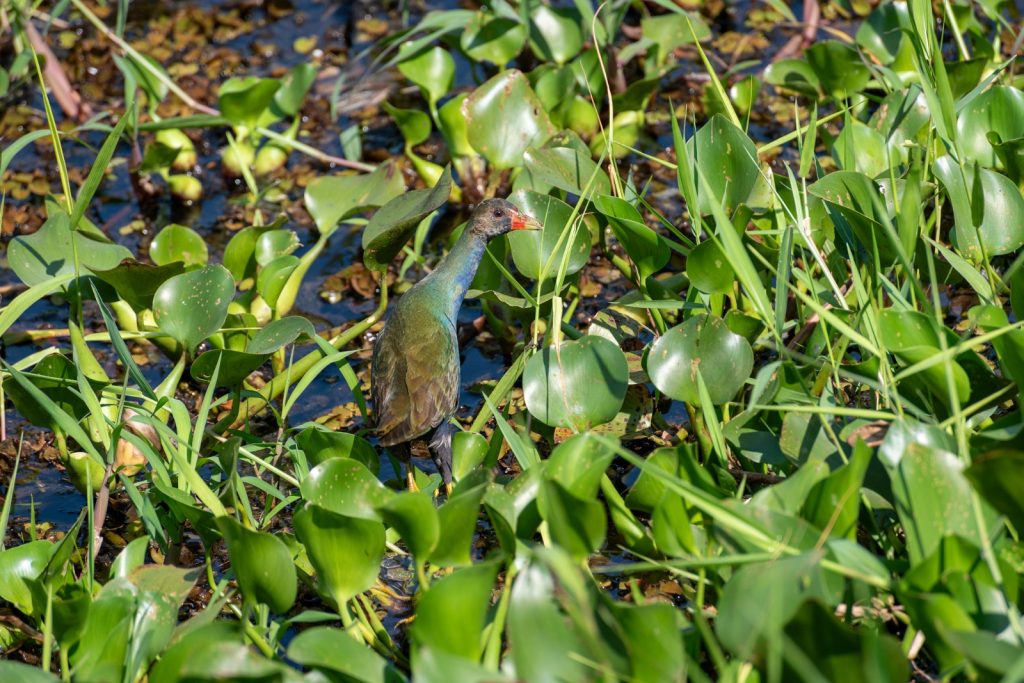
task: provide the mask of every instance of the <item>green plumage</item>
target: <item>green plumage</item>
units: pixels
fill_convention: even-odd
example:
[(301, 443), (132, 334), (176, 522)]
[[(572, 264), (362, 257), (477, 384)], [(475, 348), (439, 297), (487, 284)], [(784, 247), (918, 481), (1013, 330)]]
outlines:
[(522, 214), (506, 200), (495, 199), (482, 203), (474, 212), (461, 237), (440, 265), (399, 299), (376, 342), (372, 360), (371, 381), (378, 435), (382, 446), (398, 446), (437, 430), (431, 444), (439, 470), (448, 485), (451, 477), (450, 425), (444, 425), (457, 409), (460, 390), (460, 358), (456, 330), (456, 322), (463, 300), (490, 239), (515, 228), (536, 227), (536, 223)]

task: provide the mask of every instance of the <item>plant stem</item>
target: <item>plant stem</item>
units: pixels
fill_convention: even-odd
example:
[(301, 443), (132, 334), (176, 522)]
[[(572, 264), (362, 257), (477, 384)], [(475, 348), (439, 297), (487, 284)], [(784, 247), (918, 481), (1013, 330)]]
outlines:
[[(238, 428), (249, 418), (257, 415), (264, 411), (270, 402), (282, 394), (287, 388), (296, 383), (325, 355), (318, 349), (312, 351), (292, 365), (289, 371), (276, 376), (258, 391), (261, 396), (247, 399), (242, 405), (231, 427)], [(364, 333), (381, 319), (386, 311), (388, 297), (386, 279), (382, 278), (380, 301), (377, 308), (366, 318), (335, 337), (328, 342), (334, 349), (339, 350)]]

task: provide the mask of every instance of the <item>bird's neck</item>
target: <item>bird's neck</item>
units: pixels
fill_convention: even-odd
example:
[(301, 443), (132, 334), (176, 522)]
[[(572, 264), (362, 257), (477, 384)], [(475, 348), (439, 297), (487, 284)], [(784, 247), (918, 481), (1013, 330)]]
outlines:
[(437, 267), (429, 277), (429, 286), (447, 306), (445, 312), (451, 321), (455, 321), (467, 291), (474, 277), (487, 245), (486, 239), (470, 230), (468, 225), (446, 257)]

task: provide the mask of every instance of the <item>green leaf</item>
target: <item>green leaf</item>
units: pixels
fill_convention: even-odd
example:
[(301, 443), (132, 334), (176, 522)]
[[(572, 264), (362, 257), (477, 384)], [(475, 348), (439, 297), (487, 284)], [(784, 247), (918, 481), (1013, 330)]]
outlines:
[(448, 93), (454, 83), (455, 69), (455, 64), (454, 60), (447, 50), (439, 46), (435, 46), (417, 55), (398, 64), (398, 69), (405, 77), (418, 86), (426, 99), (433, 106)]
[(583, 47), (585, 36), (580, 14), (573, 8), (555, 8), (547, 5), (539, 4), (530, 12), (530, 47), (539, 60), (564, 64), (578, 54)]
[(609, 196), (596, 196), (593, 202), (598, 211), (607, 219), (620, 243), (636, 265), (641, 283), (666, 265), (671, 255), (669, 247), (663, 238), (645, 224), (639, 212), (632, 204), (620, 198)]
[(523, 385), (526, 404), (531, 414), (545, 424), (582, 430), (608, 421), (615, 417), (622, 405), (628, 385), (628, 365), (624, 354), (615, 344), (601, 337), (589, 335), (580, 340), (565, 342), (558, 347), (547, 347), (530, 357), (524, 370)]
[(385, 163), (369, 174), (357, 175), (322, 176), (312, 181), (306, 188), (304, 200), (306, 208), (314, 220), (320, 233), (332, 233), (339, 222), (343, 221), (364, 210), (381, 206), (405, 192), (405, 187), (400, 170), (392, 163)]
[(347, 609), (342, 605), (350, 599), (370, 588), (376, 581), (385, 549), (385, 529), (381, 523), (370, 520), (347, 517), (308, 503), (295, 513), (293, 520), (297, 536), (305, 547), (311, 563), (316, 570), (320, 592), (333, 601), (338, 609)]
[(325, 460), (311, 471), (301, 483), (301, 490), (303, 499), (332, 513), (348, 517), (380, 521), (380, 516), (377, 509), (387, 504), (394, 494), (382, 484), (362, 463), (355, 459), (331, 457)]
[(998, 511), (1006, 516), (1018, 531), (1024, 528), (1024, 503), (1019, 494), (1024, 478), (1024, 452), (1007, 449), (997, 449), (974, 459), (973, 463), (964, 473), (967, 478), (984, 500)]
[(441, 535), (438, 513), (430, 496), (422, 492), (405, 492), (389, 498), (378, 510), (384, 521), (400, 535), (408, 549), (419, 563), (424, 563), (437, 546)]
[(156, 266), (164, 266), (177, 262), (183, 263), (186, 267), (195, 265), (202, 266), (206, 265), (208, 258), (208, 252), (206, 242), (199, 234), (189, 227), (172, 223), (164, 227), (154, 238), (149, 249), (150, 257)]
[(855, 96), (867, 85), (871, 77), (871, 73), (856, 50), (845, 43), (834, 40), (816, 41), (805, 53), (806, 59), (826, 94), (838, 100)]
[(538, 494), (538, 506), (542, 517), (547, 524), (553, 541), (563, 550), (577, 560), (583, 560), (600, 547), (604, 541), (607, 530), (607, 516), (603, 503), (594, 499), (583, 499), (574, 495), (558, 482), (545, 479), (541, 484)]
[(179, 261), (163, 266), (155, 266), (128, 258), (109, 270), (94, 270), (96, 277), (114, 288), (118, 295), (123, 299), (137, 312), (152, 308), (154, 295), (159, 287), (169, 279), (184, 272), (184, 264)]
[(271, 104), (281, 84), (277, 79), (253, 77), (231, 78), (221, 84), (219, 92), (219, 107), (222, 116), (234, 126), (252, 129), (257, 126), (263, 113)]
[(645, 16), (641, 21), (641, 35), (657, 45), (655, 53), (655, 63), (664, 64), (676, 48), (711, 38), (711, 30), (705, 21), (696, 13), (673, 13), (651, 16)]
[(994, 171), (973, 166), (961, 167), (948, 155), (935, 160), (932, 170), (944, 187), (952, 205), (955, 225), (955, 245), (964, 257), (975, 262), (980, 262), (982, 247), (988, 256), (1008, 254), (1024, 246), (1024, 199), (1019, 188), (1006, 176)]
[(91, 238), (79, 231), (71, 232), (69, 216), (62, 211), (50, 216), (37, 231), (29, 235), (19, 235), (10, 241), (7, 251), (8, 265), (22, 282), (30, 286), (37, 285), (57, 277), (70, 274), (87, 274), (94, 270), (108, 270), (117, 266), (122, 260), (131, 258), (132, 254), (128, 249), (120, 245)]
[(476, 531), (481, 501), (487, 489), (485, 484), (473, 485), (475, 478), (469, 478), (464, 480), (438, 512), (440, 535), (437, 543), (429, 558), (431, 563), (441, 566), (463, 566), (472, 564), (471, 548)]
[(0, 554), (0, 597), (25, 614), (43, 617), (36, 614), (33, 608), (32, 585), (41, 575), (54, 552), (56, 546), (48, 541), (40, 540), (26, 543), (3, 550)]
[(525, 150), (541, 145), (556, 132), (541, 102), (530, 86), (527, 77), (519, 70), (511, 69), (500, 73), (476, 89), (463, 103), (462, 111), (467, 121), (467, 137), (472, 147), (496, 169), (516, 168), (523, 165)]
[(226, 320), (228, 308), (233, 298), (235, 290), (234, 282), (229, 272), (223, 266), (213, 265), (172, 277), (161, 285), (154, 294), (153, 311), (156, 322), (161, 331), (181, 344), (190, 356), (202, 341), (220, 329)]
[(718, 294), (731, 292), (735, 281), (735, 273), (724, 252), (715, 240), (705, 240), (694, 248), (687, 257), (686, 264), (686, 273), (692, 285), (700, 291), (709, 294)]
[(400, 252), (414, 232), (421, 221), (448, 201), (452, 187), (451, 170), (449, 165), (433, 188), (413, 191), (393, 198), (376, 212), (364, 230), (362, 238), (362, 244), (364, 251), (364, 261), (371, 270), (381, 271), (387, 268), (393, 258)]
[(971, 505), (971, 488), (963, 473), (960, 461), (950, 452), (918, 443), (909, 443), (896, 467), (889, 467), (896, 507), (907, 538), (907, 548), (912, 567), (936, 551), (944, 536), (956, 534), (978, 545), (978, 531)]
[(527, 28), (518, 21), (503, 17), (497, 17), (487, 12), (481, 11), (473, 14), (469, 22), (465, 25), (460, 37), (460, 46), (465, 53), (475, 61), (488, 61), (501, 68), (519, 54), (525, 45), (527, 38)]
[(379, 468), (379, 457), (373, 446), (363, 438), (347, 432), (336, 432), (317, 425), (311, 425), (300, 432), (296, 437), (296, 444), (303, 450), (310, 465), (318, 465), (332, 458), (351, 458), (361, 463), (372, 472), (376, 472)]
[(571, 236), (573, 210), (569, 205), (549, 195), (544, 195), (528, 190), (518, 190), (509, 199), (513, 204), (542, 223), (543, 227), (541, 231), (531, 230), (515, 231), (507, 236), (513, 260), (518, 271), (530, 279), (553, 278), (558, 271), (564, 256), (568, 252), (566, 275), (573, 275), (586, 265), (590, 254), (590, 231), (579, 221), (575, 234)]
[(534, 182), (546, 184), (576, 195), (582, 195), (591, 178), (596, 178), (591, 186), (594, 194), (608, 195), (611, 191), (607, 174), (597, 166), (590, 155), (589, 150), (571, 146), (543, 146), (529, 148), (524, 153), (524, 175), (528, 174)]
[(716, 114), (687, 141), (687, 145), (693, 156), (694, 163), (700, 166), (713, 193), (705, 191), (698, 193), (698, 209), (702, 215), (712, 213), (712, 203), (723, 208), (730, 217), (738, 205), (747, 201), (760, 175), (760, 170), (756, 147), (746, 134), (721, 114)]
[(297, 663), (324, 672), (331, 672), (362, 683), (399, 683), (405, 680), (403, 676), (381, 656), (355, 639), (349, 634), (339, 629), (322, 626), (318, 626), (303, 631), (294, 637), (288, 645), (287, 657)]
[(296, 575), (290, 551), (283, 541), (269, 533), (246, 529), (232, 517), (217, 517), (217, 525), (226, 541), (232, 568), (237, 578), (240, 591), (247, 600), (266, 604), (272, 612), (280, 614), (288, 611), (295, 602), (297, 587)]
[(433, 583), (428, 591), (422, 594), (411, 630), (415, 659), (416, 649), (429, 648), (474, 662), (478, 662), (483, 651), (482, 635), (490, 603), (490, 596), (499, 565), (493, 562), (487, 562), (464, 568)]
[(681, 325), (670, 329), (652, 345), (647, 358), (647, 371), (654, 385), (669, 397), (692, 404), (700, 404), (697, 380), (698, 372), (703, 379), (713, 403), (720, 404), (730, 401), (743, 385), (753, 369), (753, 352), (746, 339), (732, 332), (722, 319), (702, 315), (691, 318)]

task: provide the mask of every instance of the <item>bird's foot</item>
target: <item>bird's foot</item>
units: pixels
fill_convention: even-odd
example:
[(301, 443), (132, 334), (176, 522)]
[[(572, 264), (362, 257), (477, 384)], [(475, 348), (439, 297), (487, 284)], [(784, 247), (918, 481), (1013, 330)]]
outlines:
[(419, 488), (415, 480), (415, 474), (414, 469), (411, 463), (406, 464), (406, 471), (407, 487), (409, 491), (414, 493), (419, 492)]

